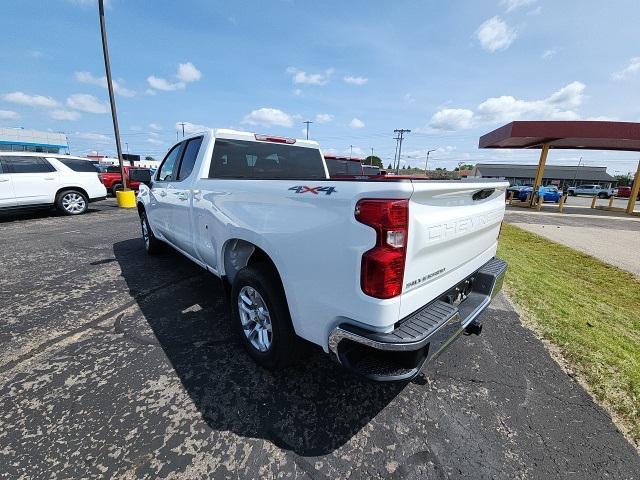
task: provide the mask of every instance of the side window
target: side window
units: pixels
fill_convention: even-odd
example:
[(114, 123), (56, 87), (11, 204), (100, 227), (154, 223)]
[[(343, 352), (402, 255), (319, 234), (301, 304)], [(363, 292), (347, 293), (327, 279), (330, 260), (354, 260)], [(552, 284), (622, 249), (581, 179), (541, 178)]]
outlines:
[(173, 147), (173, 149), (168, 153), (163, 162), (156, 177), (158, 181), (169, 182), (175, 180), (175, 170), (177, 166), (177, 162), (180, 157), (184, 143), (183, 142)]
[(2, 162), (8, 173), (43, 173), (55, 171), (55, 168), (47, 161), (43, 158), (37, 157), (16, 157), (2, 156)]
[(188, 177), (191, 173), (195, 164), (202, 141), (204, 137), (200, 137), (189, 140), (184, 150), (184, 153), (180, 165), (178, 175), (178, 181), (183, 180)]
[(95, 165), (88, 160), (72, 159), (60, 157), (56, 159), (72, 170), (76, 172), (87, 172), (96, 173), (99, 171)]

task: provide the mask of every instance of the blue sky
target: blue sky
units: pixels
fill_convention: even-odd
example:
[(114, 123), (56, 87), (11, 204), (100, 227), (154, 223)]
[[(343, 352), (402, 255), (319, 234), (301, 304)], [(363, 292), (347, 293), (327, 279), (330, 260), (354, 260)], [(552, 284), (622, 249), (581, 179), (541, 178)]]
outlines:
[[(117, 105), (123, 141), (131, 152), (161, 157), (176, 137), (176, 123), (187, 122), (187, 130), (203, 125), (303, 137), (303, 120), (311, 120), (310, 135), (326, 150), (365, 155), (372, 150), (388, 164), (394, 153), (393, 128), (411, 128), (403, 147), (403, 160), (423, 167), (426, 149), (437, 149), (430, 155), (430, 167), (454, 167), (459, 162), (536, 162), (537, 152), (477, 150), (477, 137), (513, 119), (611, 119), (640, 122), (640, 2), (634, 0), (607, 2), (578, 0), (398, 1), (169, 1), (109, 0), (106, 14), (113, 74), (118, 83)], [(31, 128), (67, 132), (73, 153), (115, 152), (104, 75), (96, 0), (25, 1), (3, 1), (1, 56), (4, 65), (0, 85), (0, 126)], [(608, 165), (610, 174), (635, 170), (638, 153), (555, 151), (550, 156), (550, 163), (576, 164), (581, 155), (587, 165)]]

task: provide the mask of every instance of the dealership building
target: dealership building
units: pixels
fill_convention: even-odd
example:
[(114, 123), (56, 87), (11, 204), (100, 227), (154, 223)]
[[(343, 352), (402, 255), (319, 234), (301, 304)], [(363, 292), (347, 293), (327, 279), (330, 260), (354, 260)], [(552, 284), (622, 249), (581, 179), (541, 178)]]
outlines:
[(67, 138), (65, 134), (61, 133), (44, 132), (35, 130), (15, 128), (0, 128), (0, 152), (4, 151), (56, 153), (68, 153), (69, 149)]
[[(578, 166), (568, 166), (546, 165), (543, 175), (543, 185), (555, 185), (561, 188), (582, 184), (598, 184), (608, 188), (616, 180), (606, 172), (606, 167)], [(537, 165), (505, 164), (494, 164), (478, 163), (471, 171), (468, 177), (503, 179), (509, 181), (511, 185), (529, 185), (533, 184), (536, 174)]]

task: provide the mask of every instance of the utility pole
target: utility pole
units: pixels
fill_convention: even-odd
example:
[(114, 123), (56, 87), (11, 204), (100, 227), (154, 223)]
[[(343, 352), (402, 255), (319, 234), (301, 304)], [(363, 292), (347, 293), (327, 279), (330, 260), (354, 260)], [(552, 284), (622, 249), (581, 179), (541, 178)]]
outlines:
[(432, 150), (428, 150), (427, 153), (425, 164), (425, 176), (428, 176), (428, 164), (429, 154), (437, 149), (430, 149)]
[(374, 149), (372, 146), (371, 151), (370, 163), (371, 167), (373, 165)]
[(126, 151), (127, 155), (129, 153), (129, 149), (128, 142), (125, 142), (126, 147)]
[(350, 145), (350, 158), (349, 156), (350, 160), (352, 157), (353, 149), (353, 145)]
[(306, 138), (308, 141), (309, 137), (309, 125), (313, 123), (312, 121), (305, 121), (302, 123), (306, 124)]
[(176, 141), (180, 140), (179, 139), (179, 134), (177, 129), (176, 131)]
[(108, 49), (104, 13), (104, 0), (99, 0), (99, 14), (101, 33), (104, 60), (105, 66), (107, 85), (109, 94), (111, 111), (118, 157), (123, 184), (123, 190), (128, 191), (127, 179), (125, 172), (122, 155), (119, 130), (117, 118), (116, 107), (111, 74)]
[(578, 164), (575, 170), (573, 179), (572, 186), (575, 187), (576, 185), (576, 179), (578, 171), (579, 168), (581, 163), (582, 157), (580, 157)]
[(409, 133), (412, 131), (408, 129), (394, 129), (394, 132), (398, 134), (398, 157), (397, 161), (396, 174), (399, 173), (400, 162), (401, 156), (401, 151), (404, 133)]
[(182, 126), (182, 136), (184, 139), (185, 133), (185, 123), (183, 122), (178, 123)]
[(397, 155), (398, 151), (399, 135), (398, 135), (394, 137), (394, 140), (396, 140), (396, 145), (394, 154), (394, 158), (392, 166), (392, 170), (395, 170), (396, 168)]

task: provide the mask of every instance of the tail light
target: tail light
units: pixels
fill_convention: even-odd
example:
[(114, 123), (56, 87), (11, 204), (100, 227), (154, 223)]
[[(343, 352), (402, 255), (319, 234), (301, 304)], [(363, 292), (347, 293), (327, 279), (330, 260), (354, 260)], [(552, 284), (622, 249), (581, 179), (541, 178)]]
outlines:
[(363, 254), (361, 265), (361, 288), (364, 293), (373, 297), (384, 299), (392, 298), (402, 293), (408, 231), (408, 200), (386, 199), (363, 199), (357, 203), (355, 211), (355, 218), (360, 222), (376, 230), (376, 246)]

